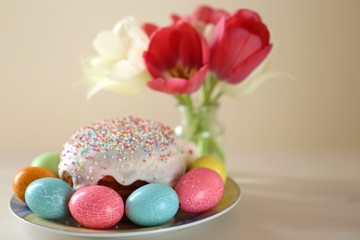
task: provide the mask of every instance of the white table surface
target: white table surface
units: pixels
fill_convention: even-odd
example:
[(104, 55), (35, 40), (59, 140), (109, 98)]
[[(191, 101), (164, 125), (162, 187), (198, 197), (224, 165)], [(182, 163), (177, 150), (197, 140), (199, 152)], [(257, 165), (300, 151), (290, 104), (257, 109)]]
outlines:
[[(228, 156), (227, 166), (230, 176), (240, 184), (243, 196), (237, 206), (223, 216), (203, 224), (189, 228), (161, 235), (132, 238), (129, 239), (202, 239), (210, 240), (215, 239), (225, 240), (230, 239), (343, 239), (345, 240), (360, 239), (360, 150), (284, 151), (239, 151)], [(36, 153), (10, 154), (0, 153), (1, 168), (0, 173), (1, 192), (0, 197), (0, 239), (46, 239), (50, 240), (61, 239), (89, 239), (51, 233), (22, 222), (13, 216), (9, 209), (9, 201), (12, 194), (12, 180), (18, 170), (30, 164)]]

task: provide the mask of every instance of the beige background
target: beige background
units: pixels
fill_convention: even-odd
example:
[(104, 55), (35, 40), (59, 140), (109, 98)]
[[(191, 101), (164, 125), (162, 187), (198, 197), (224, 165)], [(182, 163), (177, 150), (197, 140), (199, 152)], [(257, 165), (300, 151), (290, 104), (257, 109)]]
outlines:
[(77, 128), (93, 120), (118, 116), (134, 115), (158, 120), (174, 126), (178, 120), (174, 99), (170, 96), (150, 91), (139, 95), (127, 96), (105, 92), (100, 93), (87, 102), (85, 88), (71, 86), (82, 77), (80, 58), (93, 54), (92, 41), (99, 31), (111, 28), (122, 16), (133, 15), (141, 21), (151, 21), (161, 25), (169, 23), (169, 15), (173, 12), (184, 14), (190, 13), (199, 3), (203, 2), (232, 11), (238, 8), (249, 8), (258, 11), (271, 30), (274, 49), (272, 70), (286, 72), (295, 76), (295, 80), (277, 79), (266, 83), (253, 95), (244, 99), (223, 98), (219, 117), (228, 130), (226, 136), (228, 149), (360, 149), (360, 85), (359, 70), (360, 14), (360, 0), (334, 1), (329, 0), (303, 1), (275, 0), (270, 1), (238, 0), (224, 0), (200, 1), (196, 0), (176, 1), (161, 0), (153, 1), (107, 1), (65, 0), (59, 1), (37, 0), (28, 1), (10, 0), (0, 0), (0, 152), (39, 152), (51, 150), (60, 151), (63, 143)]

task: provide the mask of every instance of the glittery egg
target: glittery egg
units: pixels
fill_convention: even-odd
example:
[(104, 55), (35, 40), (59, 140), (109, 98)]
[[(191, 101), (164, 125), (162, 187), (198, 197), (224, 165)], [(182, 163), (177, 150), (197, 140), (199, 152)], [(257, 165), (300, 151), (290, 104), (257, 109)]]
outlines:
[(56, 152), (46, 152), (34, 157), (36, 158), (32, 161), (31, 166), (34, 166), (46, 168), (50, 170), (52, 172), (57, 176), (58, 176), (58, 167), (60, 160), (60, 154)]
[(177, 183), (175, 187), (175, 190), (178, 195), (180, 203), (180, 210), (190, 213), (197, 213), (202, 212), (208, 210), (216, 205), (220, 200), (223, 194), (224, 190), (224, 184), (221, 177), (218, 173), (211, 169), (207, 168), (195, 168), (182, 176)]
[(129, 219), (133, 222), (139, 225), (146, 226), (153, 226), (163, 224), (173, 218), (177, 212), (179, 207), (179, 201), (176, 192), (169, 186), (164, 184), (156, 183), (152, 183), (141, 187), (134, 191), (128, 198), (126, 202), (126, 214)]
[(73, 192), (72, 188), (62, 180), (55, 178), (42, 178), (32, 182), (26, 190), (25, 195), (25, 199), (28, 206), (35, 214), (41, 217), (48, 219), (59, 219), (64, 217), (69, 214), (68, 207), (68, 202)]
[(73, 217), (82, 225), (89, 228), (99, 229), (103, 229), (112, 227), (118, 223), (121, 219), (124, 213), (124, 204), (122, 199), (120, 195), (114, 190), (108, 187), (95, 185), (82, 188), (74, 193), (70, 200), (69, 205), (70, 212)]
[(24, 168), (17, 173), (14, 179), (13, 184), (13, 189), (15, 193), (18, 198), (25, 202), (25, 192), (28, 186), (34, 181), (38, 179), (47, 177), (51, 177), (55, 178), (56, 177), (54, 173), (53, 173), (49, 170), (45, 168), (39, 167), (31, 167), (33, 166)]

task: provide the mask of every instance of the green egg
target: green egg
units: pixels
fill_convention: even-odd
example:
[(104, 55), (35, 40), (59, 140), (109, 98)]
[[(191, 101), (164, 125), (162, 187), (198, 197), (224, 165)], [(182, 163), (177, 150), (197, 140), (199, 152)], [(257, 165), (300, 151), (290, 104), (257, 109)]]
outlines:
[(52, 172), (57, 176), (58, 176), (58, 167), (60, 160), (60, 154), (56, 152), (47, 152), (39, 155), (32, 161), (31, 166), (34, 166), (46, 168), (50, 170)]

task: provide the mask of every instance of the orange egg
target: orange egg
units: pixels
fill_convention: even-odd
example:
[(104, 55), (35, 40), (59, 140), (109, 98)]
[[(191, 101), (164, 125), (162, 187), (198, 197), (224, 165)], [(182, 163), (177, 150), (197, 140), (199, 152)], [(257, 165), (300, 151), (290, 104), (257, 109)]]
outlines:
[(45, 168), (39, 167), (31, 167), (33, 166), (24, 168), (17, 173), (14, 179), (13, 184), (13, 189), (15, 193), (18, 198), (25, 202), (25, 192), (27, 187), (34, 181), (41, 178), (50, 177), (56, 178), (55, 174), (49, 170)]

